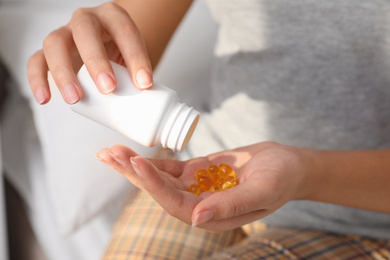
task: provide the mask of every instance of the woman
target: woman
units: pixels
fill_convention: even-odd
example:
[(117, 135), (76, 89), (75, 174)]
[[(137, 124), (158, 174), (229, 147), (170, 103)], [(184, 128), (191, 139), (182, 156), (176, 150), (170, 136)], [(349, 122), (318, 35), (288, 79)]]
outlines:
[[(147, 160), (138, 156), (129, 148), (119, 145), (100, 151), (96, 157), (126, 176), (129, 180), (148, 193), (172, 216), (187, 224), (211, 231), (234, 231), (237, 238), (243, 225), (259, 220), (268, 225), (268, 229), (250, 233), (241, 245), (226, 249), (215, 247), (200, 255), (219, 259), (223, 256), (244, 259), (256, 250), (256, 256), (275, 255), (303, 258), (318, 256), (345, 259), (362, 255), (368, 259), (375, 258), (378, 253), (389, 258), (390, 220), (390, 146), (390, 91), (389, 87), (386, 14), (389, 4), (384, 1), (357, 4), (353, 1), (332, 1), (322, 2), (306, 0), (288, 1), (236, 1), (208, 0), (210, 10), (219, 24), (219, 34), (215, 54), (215, 67), (210, 104), (211, 112), (203, 115), (200, 133), (191, 142), (188, 148), (194, 159), (183, 162), (175, 160)], [(84, 62), (102, 94), (113, 92), (117, 81), (107, 60), (111, 59), (126, 66), (135, 85), (144, 90), (152, 85), (152, 70), (158, 62), (171, 36), (190, 5), (192, 1), (151, 0), (147, 1), (117, 1), (89, 9), (78, 9), (68, 24), (52, 33), (45, 39), (43, 48), (31, 57), (28, 64), (30, 85), (38, 103), (45, 104), (51, 98), (45, 74), (50, 70), (66, 102), (70, 104), (78, 102), (83, 94), (74, 73)], [(212, 163), (228, 163), (237, 171), (239, 183), (235, 188), (216, 193), (205, 193), (199, 196), (187, 192), (189, 174)], [(215, 153), (206, 156), (207, 146), (213, 147)], [(196, 234), (206, 240), (206, 233)], [(285, 237), (297, 238), (287, 243)], [(230, 237), (227, 232), (217, 235)], [(186, 230), (187, 236), (195, 229)], [(320, 244), (312, 249), (313, 242)], [(275, 251), (275, 243), (281, 246)], [(178, 253), (170, 250), (169, 255)]]

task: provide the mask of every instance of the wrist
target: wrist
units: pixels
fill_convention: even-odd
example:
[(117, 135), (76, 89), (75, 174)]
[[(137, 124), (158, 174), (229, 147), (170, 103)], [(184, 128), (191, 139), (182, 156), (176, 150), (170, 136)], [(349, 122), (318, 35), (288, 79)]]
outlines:
[(321, 161), (321, 151), (313, 149), (303, 148), (297, 148), (300, 160), (298, 171), (298, 175), (300, 179), (299, 183), (294, 200), (314, 200), (316, 192), (318, 191), (319, 183), (321, 183), (321, 178), (319, 177), (323, 174), (324, 168)]

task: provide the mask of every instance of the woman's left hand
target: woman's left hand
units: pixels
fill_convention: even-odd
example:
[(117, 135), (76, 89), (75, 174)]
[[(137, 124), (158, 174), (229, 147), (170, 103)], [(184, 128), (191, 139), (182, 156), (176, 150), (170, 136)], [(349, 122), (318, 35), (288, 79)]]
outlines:
[[(100, 160), (122, 174), (133, 184), (149, 193), (168, 213), (186, 223), (211, 231), (221, 231), (230, 230), (264, 217), (273, 212), (289, 201), (305, 198), (305, 190), (311, 186), (306, 184), (306, 174), (313, 166), (311, 156), (311, 150), (307, 149), (284, 146), (276, 143), (266, 142), (231, 150), (220, 152), (204, 157), (197, 158), (186, 161), (146, 159), (139, 156), (129, 148), (121, 145), (117, 145), (109, 149), (103, 149), (96, 155)], [(229, 165), (236, 171), (238, 182), (237, 186), (220, 192), (203, 192), (198, 196), (187, 191), (188, 187), (196, 182), (195, 175), (196, 169), (205, 168), (212, 164), (219, 165), (223, 163)]]

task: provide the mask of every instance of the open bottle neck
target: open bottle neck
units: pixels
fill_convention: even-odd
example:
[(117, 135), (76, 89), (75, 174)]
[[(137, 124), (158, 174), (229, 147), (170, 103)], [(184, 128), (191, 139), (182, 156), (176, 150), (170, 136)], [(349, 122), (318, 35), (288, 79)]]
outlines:
[(185, 104), (177, 103), (172, 108), (163, 127), (161, 135), (161, 143), (164, 148), (169, 148), (176, 152), (182, 152), (188, 143), (196, 127), (199, 117), (199, 112), (195, 110), (191, 107), (186, 106)]

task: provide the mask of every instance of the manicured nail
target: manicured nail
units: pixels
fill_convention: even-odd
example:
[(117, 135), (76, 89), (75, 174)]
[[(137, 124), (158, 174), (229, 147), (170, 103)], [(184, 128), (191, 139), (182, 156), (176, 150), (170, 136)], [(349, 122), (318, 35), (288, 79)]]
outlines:
[(100, 155), (100, 151), (99, 153), (95, 154), (95, 156), (98, 160), (103, 161), (103, 159)]
[(130, 159), (130, 160), (133, 168), (136, 174), (139, 176), (141, 175), (140, 172), (140, 171), (137, 164), (136, 165), (136, 161), (135, 163), (132, 156)]
[(103, 162), (106, 162), (107, 160), (107, 152), (105, 150), (107, 149), (101, 149), (100, 151), (95, 154), (95, 157), (99, 160)]
[(72, 104), (76, 103), (79, 99), (80, 98), (79, 95), (78, 91), (75, 86), (76, 85), (70, 84), (66, 84), (63, 88), (64, 97), (66, 102), (70, 104)]
[(197, 214), (193, 222), (192, 223), (192, 227), (196, 227), (211, 220), (214, 216), (214, 212), (211, 210), (204, 210), (206, 211), (202, 211)]
[(35, 92), (35, 96), (34, 94), (36, 100), (39, 104), (43, 104), (45, 101), (46, 100), (44, 92), (42, 88), (40, 88)]
[(124, 166), (124, 164), (122, 160), (115, 154), (111, 152), (111, 149), (109, 149), (108, 152), (112, 158), (123, 166)]
[(144, 89), (145, 88), (147, 88), (151, 86), (153, 82), (152, 81), (150, 73), (145, 70), (146, 69), (142, 69), (138, 71), (136, 75), (136, 79), (139, 86)]
[(114, 79), (107, 73), (103, 72), (99, 74), (97, 79), (99, 88), (102, 93), (107, 94), (111, 92), (115, 89), (115, 84)]

